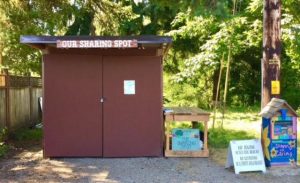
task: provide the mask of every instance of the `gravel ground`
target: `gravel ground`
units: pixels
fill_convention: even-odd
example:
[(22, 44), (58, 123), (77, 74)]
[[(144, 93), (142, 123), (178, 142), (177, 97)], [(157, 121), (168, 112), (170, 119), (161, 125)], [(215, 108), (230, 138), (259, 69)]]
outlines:
[(226, 169), (221, 165), (209, 158), (134, 158), (112, 159), (88, 158), (73, 158), (51, 159), (42, 159), (42, 150), (38, 149), (32, 150), (24, 150), (13, 157), (6, 159), (0, 161), (0, 182), (77, 182), (104, 182), (145, 183), (149, 182), (157, 183), (164, 182), (184, 183), (182, 182), (191, 183), (244, 183), (260, 182), (264, 183), (275, 182), (300, 183), (300, 168), (293, 169), (289, 168), (280, 168), (269, 170), (264, 174), (259, 172), (249, 173), (243, 173), (239, 175), (235, 175), (233, 169)]

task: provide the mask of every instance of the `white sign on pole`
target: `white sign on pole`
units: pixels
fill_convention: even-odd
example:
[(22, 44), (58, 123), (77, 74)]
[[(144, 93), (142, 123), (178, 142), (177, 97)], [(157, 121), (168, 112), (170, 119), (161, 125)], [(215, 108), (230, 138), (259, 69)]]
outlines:
[(230, 144), (228, 148), (226, 167), (227, 168), (234, 166), (235, 172), (235, 174), (239, 174), (240, 172), (255, 171), (259, 171), (266, 172), (266, 170), (263, 153), (261, 143), (262, 142), (258, 139), (254, 139), (250, 140), (238, 140), (230, 141)]
[(124, 80), (124, 94), (127, 95), (134, 95), (135, 93), (135, 80)]

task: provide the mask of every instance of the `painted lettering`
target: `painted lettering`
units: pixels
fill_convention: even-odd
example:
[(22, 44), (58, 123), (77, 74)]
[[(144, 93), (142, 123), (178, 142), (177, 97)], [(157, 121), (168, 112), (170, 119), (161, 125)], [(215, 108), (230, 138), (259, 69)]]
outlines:
[(134, 48), (138, 46), (136, 40), (57, 40), (56, 45), (57, 43), (57, 48), (130, 48), (130, 47)]

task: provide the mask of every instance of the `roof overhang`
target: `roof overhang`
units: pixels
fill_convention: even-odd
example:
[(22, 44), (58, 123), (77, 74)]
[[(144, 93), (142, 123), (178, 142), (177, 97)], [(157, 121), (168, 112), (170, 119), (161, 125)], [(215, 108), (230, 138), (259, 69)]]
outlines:
[[(152, 48), (163, 49), (163, 54), (166, 54), (171, 45), (172, 41), (172, 38), (168, 36), (156, 36), (152, 35), (134, 36), (41, 36), (25, 35), (20, 37), (20, 42), (22, 43), (41, 50), (46, 50), (49, 48), (57, 48), (57, 45), (59, 41), (82, 41), (80, 40), (89, 41), (104, 41), (108, 40), (110, 41), (121, 40), (119, 41), (126, 40), (134, 40), (136, 44), (137, 43), (136, 47), (139, 48)], [(119, 47), (119, 49), (131, 49), (129, 48)], [(85, 49), (96, 49), (94, 48), (86, 47)], [(99, 48), (101, 49), (105, 49), (110, 48), (112, 47), (108, 47), (104, 48)], [(81, 48), (70, 48), (73, 49), (83, 49)], [(65, 48), (58, 48), (61, 49), (67, 49)], [(115, 49), (117, 48), (112, 48)]]
[(259, 114), (260, 115), (263, 117), (268, 119), (274, 116), (278, 111), (284, 107), (288, 109), (294, 116), (298, 117), (297, 113), (296, 112), (285, 100), (276, 98), (272, 98), (270, 102), (265, 106)]

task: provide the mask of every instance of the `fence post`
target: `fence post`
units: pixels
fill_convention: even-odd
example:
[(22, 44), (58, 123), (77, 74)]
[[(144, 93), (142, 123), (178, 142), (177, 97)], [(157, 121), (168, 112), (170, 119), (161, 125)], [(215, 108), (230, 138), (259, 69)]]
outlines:
[(11, 126), (10, 119), (10, 77), (8, 69), (4, 69), (5, 85), (5, 100), (6, 108), (6, 112), (5, 117), (6, 115), (6, 121), (5, 125), (8, 131), (10, 131)]
[(32, 113), (33, 109), (32, 108), (32, 102), (33, 104), (32, 100), (33, 96), (32, 98), (32, 86), (31, 77), (31, 73), (29, 72), (28, 76), (28, 80), (29, 84), (28, 82), (29, 86), (28, 84), (29, 88), (29, 106), (30, 104), (29, 108), (30, 112), (29, 115), (30, 123), (32, 124), (33, 122), (32, 115), (33, 117)]

